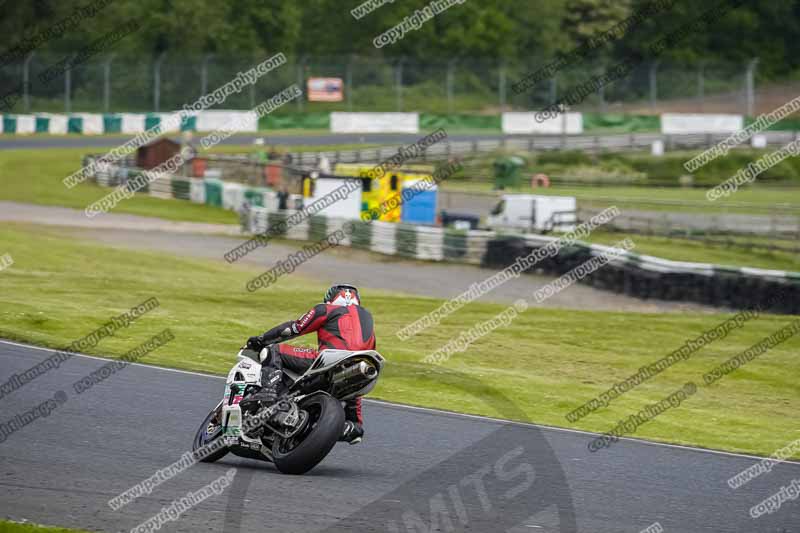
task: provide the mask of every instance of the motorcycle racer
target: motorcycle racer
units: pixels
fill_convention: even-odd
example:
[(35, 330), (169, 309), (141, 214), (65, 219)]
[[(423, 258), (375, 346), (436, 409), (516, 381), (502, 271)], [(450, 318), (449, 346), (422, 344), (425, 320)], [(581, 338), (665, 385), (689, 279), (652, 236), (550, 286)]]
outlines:
[[(286, 391), (281, 369), (285, 367), (297, 373), (303, 373), (311, 366), (320, 351), (326, 349), (353, 350), (374, 350), (376, 345), (373, 318), (367, 309), (361, 306), (358, 290), (354, 285), (339, 283), (333, 285), (326, 291), (322, 303), (315, 306), (296, 320), (285, 322), (258, 336), (250, 337), (246, 346), (258, 352), (269, 345), (266, 355), (262, 357), (262, 390), (247, 398), (248, 402), (263, 402), (269, 406), (277, 401)], [(361, 442), (364, 433), (360, 397), (347, 402), (345, 409), (346, 421), (341, 440), (354, 444)], [(292, 346), (281, 341), (317, 331), (318, 349)]]

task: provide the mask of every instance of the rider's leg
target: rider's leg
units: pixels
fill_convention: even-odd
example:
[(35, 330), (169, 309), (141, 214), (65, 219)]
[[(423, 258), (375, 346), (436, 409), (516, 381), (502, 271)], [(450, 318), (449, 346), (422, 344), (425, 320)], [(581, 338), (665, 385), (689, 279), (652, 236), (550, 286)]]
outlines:
[(349, 400), (346, 403), (345, 412), (346, 420), (350, 421), (363, 425), (362, 411), (361, 407), (362, 403), (360, 397), (355, 399)]
[[(303, 373), (311, 366), (318, 355), (318, 351), (312, 348), (299, 347), (286, 344), (278, 344), (270, 347), (270, 364), (291, 370), (297, 373)], [(364, 433), (361, 406), (361, 397), (346, 402), (345, 411), (346, 421), (341, 440), (354, 444), (361, 442)], [(262, 383), (265, 382), (262, 376)]]
[(345, 412), (345, 418), (346, 420), (344, 430), (340, 440), (355, 444), (360, 443), (364, 435), (363, 426), (363, 422), (361, 406), (361, 397), (346, 401)]
[(318, 354), (318, 351), (312, 348), (294, 346), (286, 344), (273, 345), (276, 355), (283, 367), (298, 373), (302, 374), (312, 365)]
[(245, 398), (241, 403), (245, 406), (251, 402), (263, 402), (267, 404), (272, 404), (282, 395), (287, 391), (282, 379), (283, 375), (282, 368), (283, 364), (279, 349), (280, 345), (273, 345), (268, 348), (266, 356), (261, 362), (262, 366), (261, 371), (261, 390)]
[(287, 344), (276, 344), (268, 347), (268, 353), (262, 364), (262, 374), (261, 378), (262, 388), (252, 399), (275, 401), (286, 393), (287, 389), (283, 381), (283, 368), (299, 373), (305, 372), (311, 365), (318, 355), (315, 349), (297, 347)]

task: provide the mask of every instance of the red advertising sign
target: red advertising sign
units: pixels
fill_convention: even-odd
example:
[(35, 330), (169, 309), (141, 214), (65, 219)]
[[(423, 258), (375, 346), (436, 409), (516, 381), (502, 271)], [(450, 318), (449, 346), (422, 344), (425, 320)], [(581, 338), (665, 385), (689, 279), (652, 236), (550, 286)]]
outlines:
[(307, 82), (307, 92), (309, 101), (338, 102), (343, 100), (343, 82), (341, 78), (309, 78)]

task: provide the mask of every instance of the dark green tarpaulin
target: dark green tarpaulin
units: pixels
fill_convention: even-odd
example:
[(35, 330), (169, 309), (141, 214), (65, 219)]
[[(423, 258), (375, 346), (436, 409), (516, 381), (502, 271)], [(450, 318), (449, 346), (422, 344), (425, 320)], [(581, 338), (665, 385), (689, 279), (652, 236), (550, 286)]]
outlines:
[(585, 133), (592, 133), (602, 131), (613, 133), (652, 132), (659, 132), (661, 128), (660, 123), (660, 116), (656, 115), (631, 115), (607, 113), (583, 113), (583, 128)]

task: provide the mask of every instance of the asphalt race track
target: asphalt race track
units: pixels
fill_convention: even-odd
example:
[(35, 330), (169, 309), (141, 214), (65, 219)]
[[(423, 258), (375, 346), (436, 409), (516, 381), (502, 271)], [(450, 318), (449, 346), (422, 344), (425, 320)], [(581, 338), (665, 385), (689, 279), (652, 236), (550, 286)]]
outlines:
[[(256, 138), (264, 138), (267, 145), (291, 146), (304, 145), (309, 146), (341, 144), (384, 144), (395, 145), (412, 143), (418, 140), (423, 134), (345, 134), (324, 133), (287, 135), (271, 135), (268, 130), (253, 134), (238, 134), (222, 141), (221, 145), (245, 145), (252, 144)], [(73, 135), (71, 136), (56, 136), (38, 137), (34, 136), (18, 137), (11, 137), (0, 139), (0, 150), (7, 149), (98, 147), (114, 148), (136, 137), (132, 135), (106, 136), (87, 136)], [(457, 134), (448, 136), (451, 141), (466, 141), (492, 139), (499, 139), (510, 136), (499, 133), (482, 133), (480, 134)], [(180, 135), (176, 135), (169, 137), (180, 143)], [(195, 133), (196, 139), (202, 137), (202, 133)]]
[[(197, 464), (115, 512), (107, 504), (108, 500), (175, 461), (189, 449), (194, 431), (222, 393), (222, 378), (138, 365), (127, 366), (78, 396), (71, 385), (106, 362), (101, 359), (77, 356), (0, 399), (0, 423), (57, 395), (64, 401), (49, 414), (10, 434), (0, 445), (0, 506), (2, 518), (106, 531), (129, 531), (177, 499), (236, 469), (233, 484), (164, 526), (163, 531), (275, 531), (390, 531), (637, 532), (658, 521), (666, 532), (796, 532), (800, 523), (800, 501), (786, 501), (778, 511), (753, 520), (747, 511), (800, 475), (800, 464), (784, 463), (735, 491), (728, 487), (725, 480), (757, 461), (750, 457), (626, 440), (592, 454), (586, 448), (593, 435), (373, 402), (365, 404), (367, 439), (359, 446), (338, 445), (327, 459), (307, 476), (281, 476), (271, 464), (228, 456), (214, 464)], [(0, 341), (0, 384), (49, 356), (52, 351)], [(500, 399), (493, 405), (505, 416), (515, 416), (513, 402)], [(448, 382), (457, 388), (464, 381), (455, 372)]]

